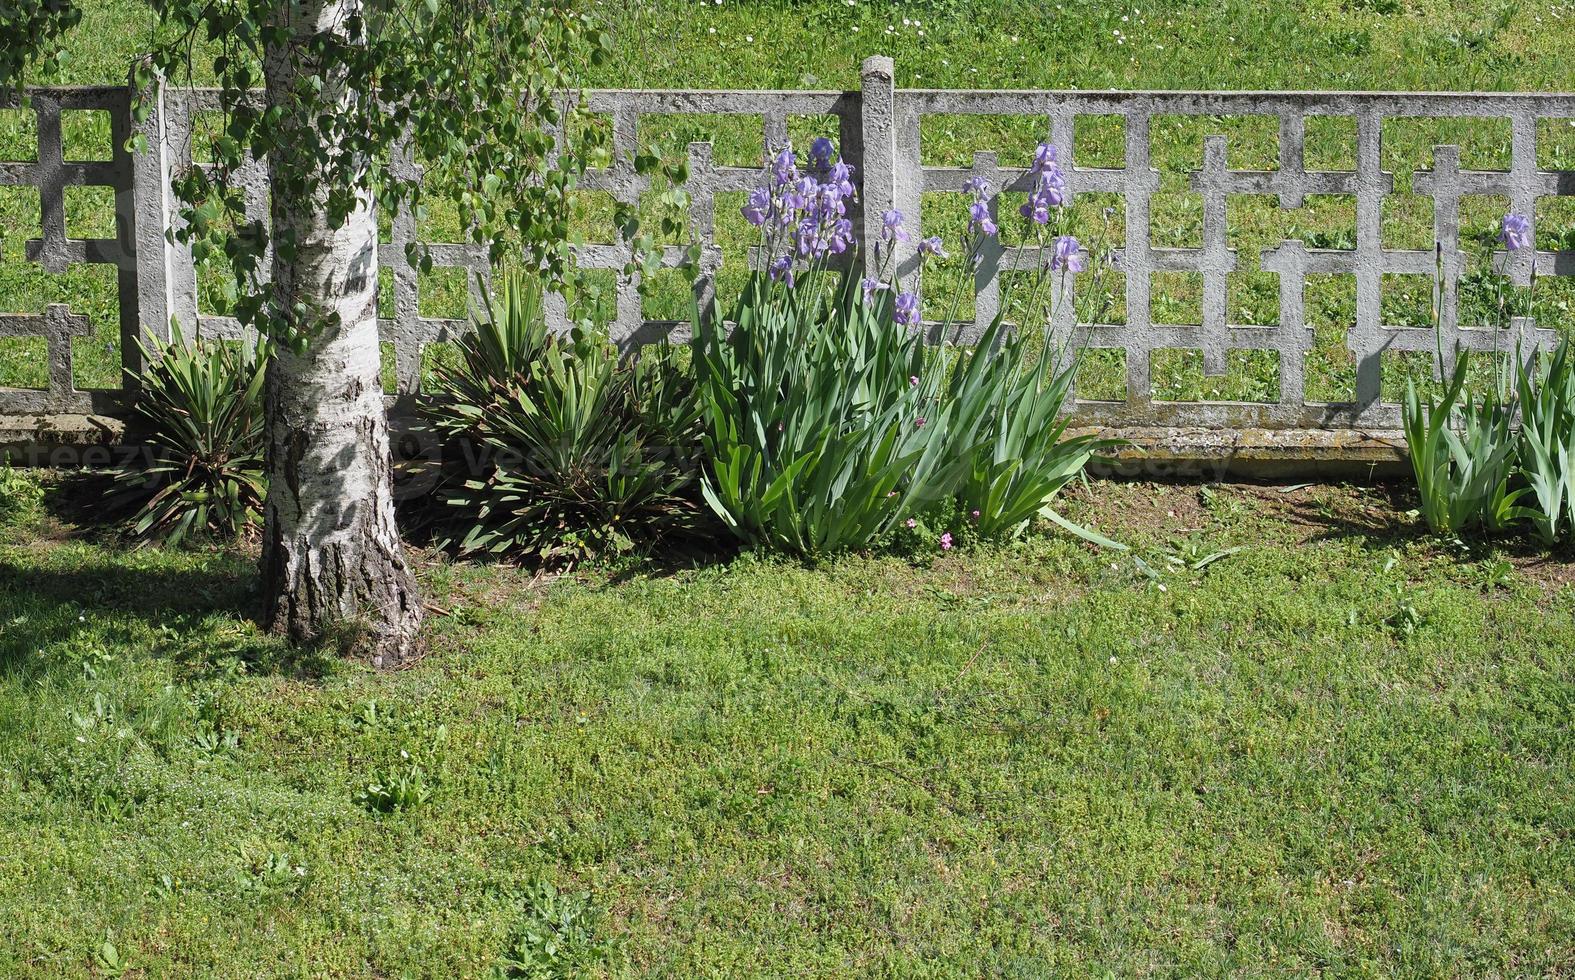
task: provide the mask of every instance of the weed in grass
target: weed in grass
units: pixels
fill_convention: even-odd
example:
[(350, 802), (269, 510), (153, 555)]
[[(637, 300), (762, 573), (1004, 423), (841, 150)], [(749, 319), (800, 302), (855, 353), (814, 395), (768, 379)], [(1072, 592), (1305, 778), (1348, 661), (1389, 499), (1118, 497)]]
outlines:
[(497, 976), (530, 980), (553, 980), (582, 976), (607, 964), (616, 949), (605, 934), (601, 912), (591, 903), (589, 892), (560, 892), (551, 882), (541, 881), (528, 888), (520, 903), (521, 920), (511, 937), (509, 949), (501, 958), (496, 970)]
[(8, 461), (0, 461), (0, 527), (29, 524), (39, 517), (43, 498), (43, 489), (34, 475), (25, 470), (15, 469)]
[(432, 799), (432, 791), (423, 767), (411, 761), (408, 752), (401, 751), (401, 764), (380, 769), (354, 791), (352, 799), (357, 805), (373, 813), (388, 814), (419, 809)]
[(123, 977), (132, 967), (131, 961), (123, 955), (118, 947), (110, 938), (106, 938), (91, 951), (91, 964), (103, 975), (109, 977)]
[(311, 877), (308, 866), (295, 860), (288, 852), (269, 851), (249, 860), (246, 874), (242, 880), (244, 890), (271, 897), (295, 895), (306, 887)]

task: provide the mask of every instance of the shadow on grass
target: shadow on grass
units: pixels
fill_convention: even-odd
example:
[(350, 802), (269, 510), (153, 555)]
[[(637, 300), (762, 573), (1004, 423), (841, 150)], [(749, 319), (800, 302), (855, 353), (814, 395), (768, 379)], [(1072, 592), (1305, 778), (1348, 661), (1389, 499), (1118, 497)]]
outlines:
[(198, 673), (239, 662), (248, 673), (308, 677), (322, 676), (330, 667), (335, 653), (329, 648), (295, 648), (280, 639), (262, 634), (251, 621), (258, 607), (256, 562), (253, 558), (234, 551), (203, 552), (176, 568), (151, 556), (147, 562), (89, 552), (69, 559), (35, 560), (23, 549), (0, 556), (0, 675), (35, 674), (45, 667), (40, 651), (69, 640), (81, 630), (85, 615), (105, 616), (153, 631), (157, 638), (149, 654), (174, 659), (183, 669)]
[(1491, 532), (1479, 526), (1455, 535), (1435, 534), (1417, 511), (1418, 501), (1414, 488), (1405, 482), (1371, 485), (1368, 496), (1370, 506), (1353, 506), (1348, 500), (1335, 505), (1320, 499), (1287, 500), (1283, 515), (1289, 521), (1315, 530), (1308, 541), (1355, 540), (1366, 550), (1379, 551), (1409, 544), (1428, 544), (1441, 554), (1450, 555), (1465, 563), (1492, 557), (1504, 558), (1524, 569), (1546, 569), (1545, 577), (1561, 580), (1573, 577), (1564, 573), (1575, 556), (1575, 542), (1567, 541), (1551, 548), (1539, 540), (1525, 521), (1509, 531)]
[(1307, 528), (1313, 532), (1306, 540), (1313, 542), (1355, 539), (1367, 550), (1381, 550), (1428, 538), (1429, 532), (1424, 522), (1406, 515), (1416, 507), (1416, 496), (1410, 487), (1402, 483), (1369, 485), (1368, 491), (1359, 498), (1339, 498), (1331, 500), (1299, 493), (1285, 500), (1281, 512), (1287, 522)]
[(122, 523), (132, 515), (143, 497), (132, 495), (116, 484), (113, 471), (83, 469), (56, 472), (49, 477), (43, 500), (44, 511), (65, 533), (63, 537), (109, 543), (121, 537)]

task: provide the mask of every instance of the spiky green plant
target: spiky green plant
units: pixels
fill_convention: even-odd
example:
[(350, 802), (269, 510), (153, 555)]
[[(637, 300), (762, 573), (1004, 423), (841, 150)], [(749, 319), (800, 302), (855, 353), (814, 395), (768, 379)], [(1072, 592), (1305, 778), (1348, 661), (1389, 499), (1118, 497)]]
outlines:
[(147, 432), (147, 466), (122, 468), (116, 475), (117, 496), (134, 502), (138, 509), (128, 525), (134, 537), (174, 545), (197, 536), (231, 537), (251, 530), (258, 524), (266, 490), (263, 388), (268, 354), (267, 344), (233, 343), (202, 338), (188, 339), (173, 325), (171, 342), (161, 347), (143, 347), (147, 369), (133, 376), (139, 388), (135, 409), (139, 426)]
[(499, 273), (497, 287), (459, 345), (459, 364), (438, 372), (440, 394), (425, 408), (429, 421), (450, 440), (450, 479), (438, 491), (449, 512), (450, 542), (462, 553), (560, 564), (652, 545), (660, 538), (676, 540), (696, 530), (703, 512), (694, 491), (695, 410), (691, 384), (664, 344), (624, 358), (604, 336), (580, 333), (566, 339), (548, 332), (543, 318), (540, 285), (531, 277), (512, 271)]
[(1409, 383), (1402, 405), (1403, 426), (1420, 499), (1420, 512), (1433, 532), (1453, 535), (1480, 523), (1490, 530), (1501, 530), (1526, 514), (1517, 502), (1525, 488), (1510, 489), (1515, 469), (1517, 442), (1512, 424), (1515, 413), (1514, 398), (1499, 389), (1474, 397), (1465, 390), (1470, 364), (1470, 351), (1458, 350), (1454, 370), (1438, 399), (1421, 395), (1414, 381)]
[[(1095, 455), (1124, 446), (1123, 441), (1090, 435), (1065, 436), (1071, 418), (1063, 410), (1075, 377), (1077, 364), (1058, 365), (1054, 350), (1046, 349), (1037, 360), (1033, 359), (1022, 336), (1012, 335), (993, 355), (984, 347), (971, 361), (993, 360), (988, 376), (990, 406), (985, 427), (986, 438), (974, 454), (973, 462), (958, 493), (960, 511), (974, 516), (977, 532), (984, 537), (1010, 537), (1021, 533), (1037, 517), (1047, 518), (1085, 538), (1109, 545), (1113, 543), (1065, 519), (1051, 505), (1056, 495), (1081, 474)], [(990, 331), (991, 338), (1002, 329), (998, 323)]]
[(1570, 344), (1567, 338), (1561, 341), (1540, 378), (1535, 378), (1528, 364), (1520, 364), (1522, 428), (1519, 446), (1519, 471), (1526, 484), (1532, 505), (1525, 509), (1540, 539), (1548, 546), (1557, 543), (1575, 523), (1575, 371)]
[(948, 376), (956, 354), (946, 350), (927, 355), (922, 338), (893, 322), (890, 299), (881, 294), (865, 301), (858, 280), (847, 274), (814, 272), (790, 286), (755, 273), (728, 317), (719, 307), (695, 325), (694, 357), (704, 425), (705, 498), (731, 531), (748, 544), (808, 555), (861, 547), (893, 528), (900, 519), (955, 492), (981, 440), (989, 393), (987, 385), (955, 386)]

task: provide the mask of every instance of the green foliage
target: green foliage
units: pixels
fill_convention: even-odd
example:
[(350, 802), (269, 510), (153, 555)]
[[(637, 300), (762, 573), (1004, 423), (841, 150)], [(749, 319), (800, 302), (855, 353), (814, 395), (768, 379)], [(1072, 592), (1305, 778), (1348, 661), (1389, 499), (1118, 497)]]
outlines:
[[(1575, 473), (1575, 376), (1568, 338), (1563, 338), (1542, 373), (1534, 370), (1535, 350), (1529, 357), (1517, 346), (1513, 371), (1495, 364), (1493, 383), (1479, 396), (1466, 391), (1472, 354), (1457, 347), (1454, 372), (1437, 398), (1420, 394), (1414, 379), (1408, 382), (1402, 405), (1403, 424), (1424, 518), (1434, 533), (1454, 534), (1479, 524), (1489, 531), (1501, 532), (1528, 518), (1545, 545), (1559, 541), (1561, 523), (1575, 520)], [(1531, 315), (1536, 276), (1528, 289), (1515, 286), (1492, 270), (1485, 251), (1475, 269), (1461, 280), (1463, 310), (1469, 295), (1476, 312), (1494, 330), (1510, 322), (1509, 317)], [(1431, 319), (1438, 330), (1442, 257), (1435, 271)], [(1492, 232), (1481, 233), (1484, 249), (1493, 247)], [(1443, 354), (1440, 337), (1437, 362), (1442, 374)]]
[(440, 393), (425, 410), (430, 421), (456, 450), (449, 455), (464, 471), (439, 493), (455, 514), (453, 539), (461, 552), (545, 562), (568, 562), (650, 546), (660, 537), (675, 543), (697, 528), (701, 511), (693, 492), (696, 413), (691, 384), (667, 347), (657, 345), (625, 358), (604, 337), (580, 331), (568, 339), (549, 334), (543, 318), (540, 282), (516, 272), (500, 274), (498, 289), (459, 346), (459, 364), (439, 372)]
[(541, 881), (530, 887), (524, 897), (522, 921), (511, 940), (510, 949), (501, 959), (495, 972), (502, 977), (530, 980), (555, 980), (581, 976), (606, 962), (614, 947), (602, 933), (602, 916), (592, 903), (588, 892), (562, 893), (550, 881)]
[(423, 768), (409, 759), (408, 754), (402, 753), (402, 764), (378, 770), (354, 791), (351, 798), (355, 804), (373, 813), (388, 814), (419, 809), (431, 800), (432, 792)]
[(147, 467), (122, 469), (115, 478), (121, 497), (140, 503), (129, 529), (135, 537), (175, 544), (201, 533), (227, 538), (248, 530), (258, 521), (265, 492), (263, 387), (268, 353), (267, 344), (237, 345), (200, 338), (188, 341), (176, 327), (171, 343), (161, 349), (143, 349), (150, 366), (133, 379), (142, 387), (134, 408), (147, 433), (150, 454)]
[[(921, 337), (894, 323), (890, 299), (879, 293), (872, 302), (861, 298), (859, 281), (852, 276), (811, 271), (790, 287), (757, 273), (727, 318), (717, 306), (696, 324), (693, 346), (707, 467), (702, 489), (713, 510), (742, 542), (792, 553), (812, 555), (865, 546), (910, 514), (954, 493), (981, 439), (988, 392), (984, 385), (968, 384), (961, 399), (947, 378), (957, 357), (951, 348), (927, 351)], [(736, 324), (727, 335), (724, 320)]]
[[(574, 189), (587, 166), (607, 165), (607, 130), (585, 111), (577, 94), (580, 77), (609, 58), (613, 37), (586, 0), (544, 0), (527, 4), (498, 4), (483, 0), (399, 0), (369, 8), (352, 4), (346, 17), (310, 30), (304, 17), (280, 23), (277, 0), (148, 0), (152, 16), (137, 23), (137, 57), (126, 59), (137, 91), (134, 118), (146, 120), (158, 84), (217, 84), (217, 125), (202, 120), (214, 167), (185, 169), (174, 182), (181, 218), (175, 234), (200, 263), (219, 262), (233, 273), (235, 316), (278, 342), (300, 347), (334, 312), (308, 290), (286, 297), (269, 288), (261, 264), (269, 248), (284, 256), (299, 246), (295, 229), (248, 218), (237, 175), (250, 159), (269, 158), (272, 195), (311, 203), (337, 228), (371, 196), (387, 212), (403, 207), (424, 213), (430, 199), (452, 206), (466, 235), (498, 256), (509, 252), (550, 280), (577, 279), (571, 248)], [(67, 32), (84, 14), (81, 0), (48, 0), (43, 5), (0, 3), (0, 92), (19, 85), (27, 66), (58, 67)], [(674, 215), (687, 210), (686, 162), (664, 161), (660, 152), (643, 146), (633, 163), (637, 172), (668, 181), (659, 227), (664, 240), (683, 228)], [(634, 248), (626, 272), (650, 266), (657, 236), (644, 229), (636, 205), (618, 203), (614, 222)], [(271, 84), (262, 99), (265, 64), (294, 66), (299, 85)], [(401, 141), (422, 171), (398, 165), (389, 149)], [(406, 258), (425, 272), (433, 266), (423, 246), (413, 246)]]
[(1565, 339), (1560, 343), (1540, 380), (1534, 379), (1526, 364), (1520, 367), (1522, 429), (1519, 444), (1519, 470), (1534, 505), (1526, 509), (1538, 535), (1545, 544), (1552, 545), (1561, 539), (1575, 523), (1575, 366), (1569, 341)]
[(1514, 401), (1495, 392), (1475, 397), (1465, 391), (1471, 352), (1459, 350), (1452, 378), (1437, 398), (1420, 394), (1414, 380), (1408, 384), (1402, 407), (1403, 427), (1420, 498), (1420, 512), (1435, 533), (1455, 534), (1481, 523), (1491, 530), (1501, 530), (1524, 513), (1516, 504), (1523, 491), (1509, 489), (1515, 463), (1516, 438), (1512, 428)]
[(43, 487), (33, 474), (13, 467), (8, 460), (0, 460), (0, 526), (28, 523), (39, 514), (44, 492)]
[[(1038, 244), (1024, 303), (1005, 301), (971, 347), (960, 346), (956, 309), (973, 282), (971, 274), (954, 281), (950, 314), (935, 328), (943, 343), (927, 347), (918, 295), (882, 281), (891, 262), (880, 262), (880, 242), (869, 243), (879, 272), (861, 281), (851, 272), (829, 272), (823, 258), (813, 258), (796, 279), (794, 251), (773, 261), (771, 274), (753, 274), (728, 316), (716, 302), (703, 320), (696, 311), (694, 350), (705, 423), (706, 499), (731, 530), (747, 544), (810, 555), (865, 546), (893, 532), (899, 522), (916, 531), (918, 518), (963, 514), (970, 539), (1017, 536), (1037, 517), (1049, 518), (1094, 542), (1114, 543), (1062, 519), (1049, 504), (1097, 452), (1122, 443), (1085, 436), (1067, 439), (1063, 414), (1078, 364), (1053, 340), (1059, 302), (1070, 302), (1063, 265), (1083, 266), (1083, 246), (1067, 233), (1074, 218), (1056, 205), (1053, 230), (1024, 216), (1025, 236)], [(961, 267), (975, 269), (987, 236), (972, 225), (962, 238)], [(1088, 294), (1100, 305), (1107, 293), (1099, 287), (1110, 253), (1098, 245)], [(1015, 308), (1023, 324), (1044, 323), (1038, 336), (1028, 336), (1005, 318)], [(936, 544), (948, 551), (965, 531), (961, 525), (942, 532)], [(781, 246), (778, 235), (759, 221), (766, 254)], [(1095, 309), (1085, 303), (1085, 322), (1098, 322)], [(945, 281), (944, 268), (932, 268), (929, 279)], [(797, 207), (773, 197), (772, 210)], [(803, 220), (810, 227), (825, 218), (817, 213)]]
[(1061, 414), (1075, 377), (1076, 365), (1058, 367), (1054, 349), (1047, 349), (1034, 361), (1022, 334), (1013, 334), (994, 352), (989, 347), (1001, 329), (999, 318), (966, 366), (956, 377), (972, 384), (979, 364), (988, 368), (979, 372), (989, 392), (985, 440), (975, 452), (972, 465), (958, 493), (960, 510), (975, 517), (977, 532), (984, 537), (1003, 537), (1019, 535), (1036, 517), (1048, 517), (1087, 538), (1090, 532), (1062, 520), (1049, 505), (1054, 497), (1083, 471), (1095, 454), (1123, 446), (1122, 441), (1089, 435), (1064, 436), (1071, 417)]
[[(274, 301), (258, 276), (258, 264), (273, 235), (278, 249), (294, 248), (291, 228), (269, 228), (246, 219), (243, 193), (229, 178), (249, 156), (270, 156), (273, 195), (320, 201), (332, 226), (342, 225), (363, 194), (375, 194), (383, 209), (423, 209), (429, 194), (451, 202), (473, 241), (490, 245), (495, 256), (509, 249), (542, 274), (559, 280), (570, 270), (569, 193), (589, 162), (603, 154), (604, 133), (585, 118), (574, 93), (576, 77), (607, 56), (611, 38), (579, 0), (500, 5), (474, 0), (402, 0), (379, 8), (375, 26), (357, 9), (349, 18), (298, 42), (273, 23), (274, 0), (215, 5), (196, 0), (157, 0), (160, 21), (177, 40), (157, 44), (135, 78), (146, 86), (159, 74), (174, 80), (193, 77), (191, 36), (205, 33), (211, 40), (211, 68), (221, 90), (222, 133), (214, 140), (215, 170), (189, 169), (176, 184), (186, 225), (178, 234), (193, 244), (194, 254), (224, 256), (243, 288), (235, 313), (278, 337), (300, 343), (317, 311)], [(270, 93), (270, 104), (261, 104), (249, 94), (261, 81), (256, 65), (286, 49), (305, 66), (304, 84), (294, 91)], [(426, 169), (425, 179), (393, 165), (388, 150), (401, 138)], [(414, 246), (406, 259), (430, 271), (430, 256)], [(341, 88), (357, 97), (338, 99)]]
[(77, 0), (8, 0), (0, 5), (0, 96), (22, 89), (26, 71), (35, 61), (47, 72), (58, 69), (62, 59), (65, 34), (81, 21), (81, 9)]
[(1555, 350), (1543, 371), (1534, 370), (1526, 358), (1517, 368), (1517, 385), (1497, 384), (1487, 393), (1474, 397), (1465, 391), (1470, 352), (1459, 351), (1455, 372), (1437, 399), (1419, 394), (1414, 382), (1408, 386), (1402, 409), (1406, 438), (1421, 501), (1420, 510), (1432, 531), (1451, 534), (1479, 525), (1489, 531), (1501, 532), (1526, 519), (1544, 544), (1551, 546), (1563, 540), (1575, 524), (1575, 367), (1567, 339)]

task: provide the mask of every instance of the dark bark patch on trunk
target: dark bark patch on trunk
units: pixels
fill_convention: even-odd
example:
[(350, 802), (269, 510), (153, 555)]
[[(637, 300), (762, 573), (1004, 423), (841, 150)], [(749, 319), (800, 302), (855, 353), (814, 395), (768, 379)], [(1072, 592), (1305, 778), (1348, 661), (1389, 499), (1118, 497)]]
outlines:
[[(331, 543), (315, 547), (304, 535), (288, 540), (278, 530), (266, 540), (263, 557), (265, 590), (263, 614), (265, 628), (296, 643), (334, 642), (343, 654), (369, 658), (375, 666), (393, 668), (421, 654), (423, 647), (419, 632), (423, 609), (413, 574), (400, 550), (388, 547), (381, 530), (360, 519)], [(360, 508), (363, 516), (374, 509)]]

